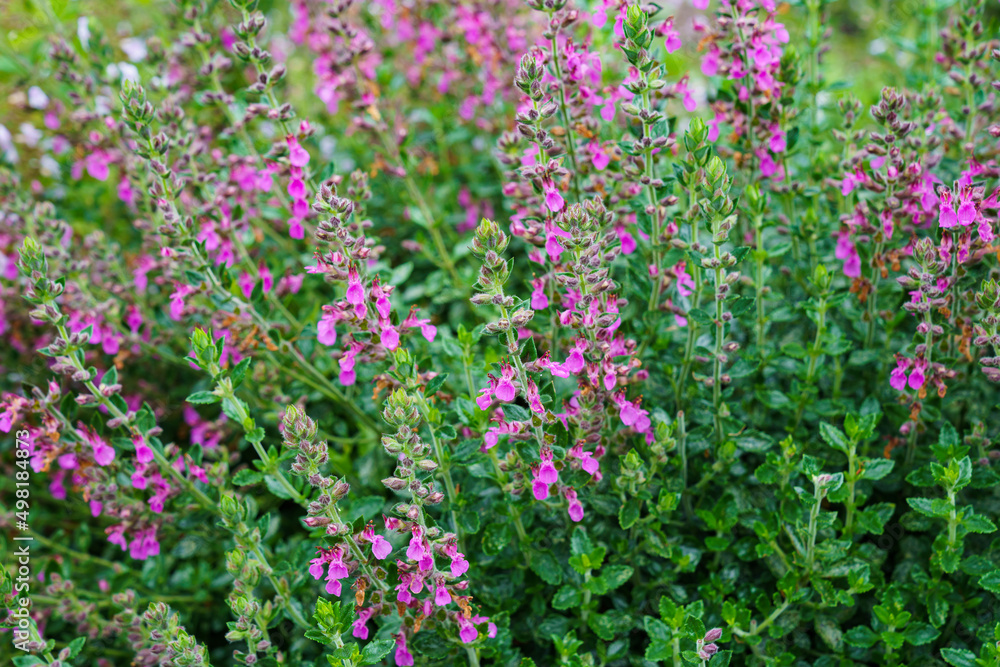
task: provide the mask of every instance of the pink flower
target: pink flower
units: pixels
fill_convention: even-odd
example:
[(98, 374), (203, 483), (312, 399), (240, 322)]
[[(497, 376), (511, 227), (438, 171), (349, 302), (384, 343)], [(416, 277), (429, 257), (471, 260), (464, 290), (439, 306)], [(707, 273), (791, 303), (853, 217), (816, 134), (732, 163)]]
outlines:
[(536, 479), (550, 485), (558, 482), (558, 472), (554, 466), (552, 459), (554, 454), (546, 447), (541, 454), (541, 464), (536, 475)]
[(243, 272), (238, 281), (238, 283), (244, 295), (244, 298), (249, 299), (256, 283), (256, 280), (248, 272)]
[(563, 209), (565, 203), (563, 198), (551, 179), (547, 177), (542, 179), (542, 186), (545, 197), (545, 203), (549, 210), (554, 213)]
[(904, 391), (907, 383), (907, 376), (906, 372), (909, 366), (909, 360), (901, 356), (897, 356), (897, 367), (890, 373), (890, 386), (897, 391)]
[(388, 319), (391, 313), (392, 307), (390, 302), (385, 292), (380, 286), (377, 276), (372, 285), (372, 295), (376, 300), (375, 306), (380, 318), (384, 319)]
[(88, 174), (93, 178), (100, 181), (106, 181), (109, 175), (109, 165), (111, 161), (110, 155), (101, 149), (97, 149), (86, 156), (85, 161), (85, 167)]
[(600, 171), (604, 170), (610, 164), (610, 156), (605, 152), (600, 144), (596, 141), (592, 141), (588, 144), (587, 148), (593, 158), (591, 158), (594, 168)]
[(373, 553), (378, 560), (383, 560), (392, 552), (392, 545), (383, 537), (377, 534), (372, 541), (372, 549)]
[(452, 599), (450, 594), (446, 587), (442, 585), (436, 587), (435, 598), (435, 604), (438, 606), (445, 606), (451, 603)]
[(305, 199), (307, 192), (305, 183), (301, 177), (294, 176), (290, 179), (287, 190), (290, 197), (294, 200), (301, 200)]
[(335, 344), (337, 340), (337, 335), (335, 325), (338, 319), (332, 310), (325, 312), (317, 324), (317, 340), (324, 345), (331, 346)]
[(772, 153), (783, 153), (787, 148), (786, 137), (786, 133), (780, 129), (781, 128), (776, 125), (771, 128), (772, 134), (768, 144)]
[(672, 20), (668, 20), (661, 26), (661, 31), (665, 36), (665, 48), (667, 53), (672, 53), (679, 49), (682, 45), (679, 33), (677, 31), (674, 27)]
[(475, 641), (478, 637), (478, 632), (473, 624), (467, 619), (463, 615), (459, 615), (457, 619), (460, 629), (459, 635), (462, 642), (467, 644)]
[(400, 339), (398, 330), (390, 324), (380, 322), (381, 331), (380, 336), (380, 342), (388, 350), (393, 351), (398, 348)]
[(396, 635), (397, 645), (394, 657), (397, 666), (402, 667), (412, 667), (414, 664), (414, 659), (408, 650), (405, 639), (405, 634), (401, 633)]
[(373, 614), (374, 613), (374, 609), (370, 607), (358, 610), (358, 617), (352, 624), (353, 629), (352, 634), (355, 637), (361, 639), (367, 639), (369, 635), (369, 631), (366, 624)]
[(502, 402), (509, 402), (513, 401), (516, 395), (516, 390), (513, 381), (516, 372), (514, 368), (508, 364), (501, 364), (501, 376), (494, 391), (496, 398)]
[(541, 400), (540, 393), (537, 386), (533, 380), (529, 378), (526, 390), (526, 397), (529, 403), (529, 408), (538, 415), (545, 415), (545, 410)]
[(927, 362), (923, 359), (917, 359), (914, 363), (914, 368), (908, 379), (908, 386), (913, 390), (919, 390), (924, 385), (925, 381), (924, 369), (926, 368)]
[(951, 202), (951, 193), (947, 190), (942, 190), (940, 197), (940, 203), (938, 223), (940, 228), (945, 229), (951, 228), (957, 225), (959, 221)]
[(356, 315), (360, 318), (365, 316), (367, 312), (367, 308), (365, 304), (365, 291), (356, 267), (352, 265), (348, 272), (348, 288), (346, 294), (346, 298), (347, 302), (354, 306)]
[(480, 390), (480, 394), (476, 399), (476, 404), (481, 410), (485, 410), (489, 408), (493, 401), (493, 394), (498, 382), (495, 377), (491, 375), (488, 375), (488, 386)]
[(843, 272), (845, 276), (855, 278), (861, 276), (861, 266), (860, 257), (856, 249), (855, 243), (851, 240), (849, 231), (845, 229), (839, 232), (835, 252), (835, 257), (844, 260)]
[(864, 174), (858, 166), (854, 174), (845, 174), (842, 180), (841, 187), (841, 192), (843, 196), (849, 195), (855, 188), (858, 184), (864, 182), (865, 178)]
[(347, 350), (341, 358), (339, 362), (340, 373), (339, 380), (344, 386), (350, 386), (354, 384), (356, 380), (356, 374), (354, 369), (356, 360), (356, 355), (363, 348), (360, 344), (352, 341), (349, 345)]
[(320, 579), (323, 574), (324, 566), (326, 566), (326, 575), (327, 585), (325, 589), (328, 594), (340, 596), (342, 588), (339, 580), (348, 576), (349, 572), (343, 560), (343, 550), (340, 546), (330, 549), (318, 548), (319, 556), (310, 561), (309, 573), (315, 579)]
[(452, 558), (450, 566), (450, 570), (453, 577), (459, 577), (469, 570), (469, 564), (463, 554), (457, 552), (457, 549), (455, 554)]
[(533, 288), (530, 305), (533, 310), (542, 310), (548, 307), (549, 303), (548, 299), (544, 291), (545, 284), (543, 279), (533, 279), (531, 284)]
[(637, 433), (644, 433), (650, 429), (651, 422), (648, 416), (648, 412), (642, 409), (636, 404), (625, 399), (623, 393), (615, 394), (614, 400), (620, 409), (620, 419), (625, 426), (631, 426)]
[(593, 453), (583, 450), (583, 444), (577, 444), (569, 450), (568, 455), (570, 457), (580, 459), (582, 469), (589, 474), (594, 475), (598, 473), (599, 469), (599, 461), (593, 457)]
[(678, 292), (681, 297), (686, 297), (691, 295), (696, 286), (692, 277), (686, 272), (686, 262), (682, 261), (675, 266), (676, 282)]
[(688, 78), (686, 75), (677, 83), (674, 90), (676, 94), (682, 97), (682, 103), (684, 107), (688, 112), (692, 112), (696, 110), (697, 104), (688, 86)]
[(95, 432), (85, 427), (80, 427), (87, 442), (91, 447), (95, 463), (103, 467), (109, 465), (115, 458), (115, 449), (109, 445)]
[(134, 435), (132, 441), (135, 448), (137, 461), (144, 464), (150, 463), (155, 459), (153, 451), (140, 435)]
[(288, 136), (286, 140), (289, 150), (289, 162), (293, 167), (302, 168), (309, 164), (310, 157), (307, 151), (299, 145), (296, 137), (292, 136)]
[(412, 533), (406, 553), (407, 559), (414, 561), (419, 561), (423, 558), (425, 550), (424, 549), (422, 537), (422, 529), (418, 527), (414, 527)]
[(178, 284), (175, 290), (170, 296), (170, 318), (175, 321), (180, 321), (182, 317), (185, 306), (184, 299), (195, 291), (195, 288), (185, 284)]

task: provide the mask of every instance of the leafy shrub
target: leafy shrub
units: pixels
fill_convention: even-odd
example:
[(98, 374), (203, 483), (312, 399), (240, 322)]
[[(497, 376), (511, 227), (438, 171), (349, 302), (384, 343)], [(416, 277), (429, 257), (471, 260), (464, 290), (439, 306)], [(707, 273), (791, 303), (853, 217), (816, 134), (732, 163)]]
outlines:
[(746, 0), (631, 5), (617, 0), (392, 0), (73, 3), (33, 0), (5, 14), (0, 68), (6, 101), (0, 130), (0, 332), (6, 336), (2, 364), (4, 595), (10, 639), (1, 650), (16, 665), (482, 665), (1000, 665), (996, 387), (999, 377), (997, 9), (981, 0), (888, 3)]

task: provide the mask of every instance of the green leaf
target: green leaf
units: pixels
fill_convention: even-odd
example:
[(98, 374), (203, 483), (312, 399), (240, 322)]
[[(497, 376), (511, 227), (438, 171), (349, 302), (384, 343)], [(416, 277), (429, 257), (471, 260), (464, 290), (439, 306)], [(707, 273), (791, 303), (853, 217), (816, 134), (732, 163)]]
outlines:
[(870, 533), (877, 535), (882, 535), (886, 524), (891, 518), (894, 512), (895, 506), (891, 503), (877, 503), (860, 510), (856, 517), (858, 529)]
[(724, 551), (729, 548), (731, 541), (728, 537), (710, 536), (705, 539), (705, 545), (707, 550), (715, 552), (718, 551)]
[(428, 397), (433, 396), (444, 384), (449, 377), (449, 373), (442, 373), (429, 380), (425, 388), (424, 394)]
[(738, 317), (744, 314), (753, 306), (755, 299), (750, 297), (741, 296), (733, 303), (729, 309), (734, 318)]
[(819, 426), (820, 434), (821, 438), (830, 446), (845, 454), (849, 453), (851, 446), (850, 442), (841, 430), (825, 422), (821, 422)]
[(1000, 595), (1000, 568), (980, 578), (978, 583), (983, 588), (993, 593)]
[(362, 665), (373, 665), (377, 664), (391, 652), (395, 646), (395, 642), (390, 639), (383, 639), (373, 641), (367, 644), (361, 652)]
[(455, 428), (450, 424), (445, 423), (439, 426), (435, 427), (435, 431), (439, 440), (448, 441), (454, 440), (458, 437)]
[(592, 614), (588, 619), (588, 624), (597, 636), (605, 641), (613, 641), (615, 633), (613, 621), (608, 614)]
[(35, 656), (31, 655), (25, 655), (21, 656), (14, 656), (11, 663), (16, 667), (31, 667), (35, 665), (44, 665), (48, 664)]
[(843, 651), (843, 633), (835, 619), (829, 616), (818, 616), (814, 623), (815, 629), (824, 642), (834, 651), (839, 652)]
[(706, 630), (703, 621), (698, 616), (689, 615), (685, 618), (684, 625), (684, 631), (687, 636), (691, 638), (699, 638), (705, 636)]
[(974, 533), (987, 534), (995, 532), (997, 529), (996, 525), (984, 515), (975, 514), (971, 514), (962, 519), (961, 523), (962, 527), (969, 532)]
[(566, 585), (561, 587), (557, 592), (552, 601), (552, 607), (558, 610), (564, 610), (573, 608), (579, 606), (582, 601), (582, 594), (581, 589), (575, 586)]
[(481, 439), (468, 439), (459, 443), (451, 457), (451, 462), (462, 463), (469, 462), (481, 456), (480, 449), (483, 443)]
[(639, 518), (643, 500), (634, 497), (627, 500), (622, 506), (619, 511), (619, 522), (622, 529), (628, 529), (632, 527)]
[(263, 478), (263, 474), (257, 471), (254, 471), (248, 468), (245, 468), (236, 473), (233, 477), (232, 480), (234, 486), (245, 486), (259, 483)]
[(902, 647), (905, 641), (905, 637), (902, 632), (892, 631), (885, 631), (880, 634), (881, 640), (889, 647), (894, 650)]
[(954, 488), (957, 490), (961, 489), (968, 485), (971, 481), (972, 473), (972, 465), (971, 460), (967, 455), (958, 462), (959, 474), (958, 480)]
[(617, 588), (622, 585), (632, 577), (633, 571), (633, 567), (622, 565), (612, 565), (602, 569), (601, 577), (605, 582), (609, 591)]
[(265, 484), (270, 492), (279, 498), (290, 499), (294, 497), (290, 490), (286, 488), (276, 476), (272, 475), (265, 475), (264, 480)]
[(947, 664), (957, 667), (977, 667), (976, 656), (973, 652), (965, 649), (948, 648), (941, 649), (941, 656)]
[(522, 406), (513, 404), (504, 404), (503, 408), (507, 421), (517, 421), (521, 422), (530, 421), (531, 415), (527, 409)]
[(246, 357), (239, 362), (230, 372), (230, 375), (232, 382), (234, 388), (240, 386), (245, 376), (247, 370), (252, 360), (252, 357)]
[(713, 321), (712, 317), (704, 310), (699, 308), (693, 308), (688, 313), (691, 318), (695, 320), (695, 322), (701, 325), (710, 325)]
[(727, 667), (730, 663), (732, 652), (728, 650), (725, 650), (715, 654), (708, 663), (709, 667)]
[(86, 642), (86, 637), (77, 637), (68, 644), (67, 648), (69, 651), (69, 658), (76, 658), (80, 653)]
[(844, 641), (849, 645), (862, 648), (870, 648), (876, 644), (879, 640), (879, 636), (866, 626), (858, 626), (847, 631), (844, 635)]
[(872, 459), (860, 459), (863, 466), (860, 479), (871, 480), (880, 480), (890, 473), (894, 467), (895, 461), (883, 458), (876, 458)]
[(480, 529), (480, 513), (473, 511), (467, 510), (456, 513), (459, 526), (465, 533), (470, 535), (478, 533)]
[(506, 523), (493, 523), (486, 526), (483, 536), (483, 548), (484, 552), (490, 555), (497, 555), (511, 542), (510, 525)]
[(913, 622), (908, 625), (903, 632), (906, 642), (915, 646), (920, 646), (929, 643), (937, 638), (941, 634), (938, 630), (929, 624), (920, 622)]
[(948, 516), (951, 511), (951, 504), (945, 499), (915, 498), (907, 498), (907, 503), (916, 511), (927, 516), (944, 518)]
[(667, 625), (661, 621), (650, 616), (644, 617), (644, 627), (651, 640), (650, 644), (647, 648), (644, 656), (646, 660), (655, 661), (670, 659), (672, 655), (671, 640), (671, 632)]
[(559, 585), (563, 579), (563, 572), (562, 567), (557, 559), (549, 552), (536, 552), (532, 554), (531, 563), (531, 568), (545, 583), (555, 586)]
[(587, 533), (583, 527), (577, 527), (573, 533), (571, 539), (571, 553), (574, 555), (579, 555), (590, 552), (593, 548), (593, 546)]
[(186, 399), (187, 402), (193, 404), (210, 404), (218, 402), (220, 397), (208, 391), (200, 391), (190, 394)]

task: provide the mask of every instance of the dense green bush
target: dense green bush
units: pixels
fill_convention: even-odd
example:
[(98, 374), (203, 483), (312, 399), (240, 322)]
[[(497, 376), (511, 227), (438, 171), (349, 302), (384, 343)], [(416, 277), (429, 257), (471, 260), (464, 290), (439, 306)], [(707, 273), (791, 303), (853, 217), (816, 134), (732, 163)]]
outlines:
[(18, 665), (544, 665), (1000, 665), (1000, 542), (996, 541), (1000, 319), (998, 220), (997, 5), (980, 0), (905, 2), (725, 0), (631, 4), (617, 0), (370, 0), (70, 2), (13, 0), (0, 19), (0, 356), (0, 526), (5, 536), (0, 591), (9, 616), (0, 655)]

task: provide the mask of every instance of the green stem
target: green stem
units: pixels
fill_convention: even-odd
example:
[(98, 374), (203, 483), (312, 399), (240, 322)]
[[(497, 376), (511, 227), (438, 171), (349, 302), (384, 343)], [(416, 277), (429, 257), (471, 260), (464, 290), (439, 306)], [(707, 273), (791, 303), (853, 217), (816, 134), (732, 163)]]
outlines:
[(765, 261), (767, 254), (763, 247), (762, 237), (763, 217), (759, 215), (754, 218), (755, 238), (755, 247), (754, 254), (756, 265), (755, 278), (756, 304), (756, 339), (759, 357), (762, 363), (765, 355), (765, 347), (764, 343), (766, 322), (764, 303), (764, 277)]
[(856, 457), (856, 451), (857, 443), (852, 440), (850, 446), (848, 453), (848, 469), (846, 479), (848, 490), (848, 496), (846, 500), (846, 511), (844, 531), (845, 537), (851, 537), (853, 533), (853, 524), (855, 512), (856, 498), (856, 484), (858, 480), (858, 475)]
[(870, 349), (874, 342), (877, 311), (877, 307), (878, 287), (881, 276), (881, 268), (876, 260), (881, 256), (884, 244), (881, 233), (879, 233), (875, 246), (873, 257), (872, 275), (870, 279), (871, 289), (868, 295), (866, 307), (867, 329), (865, 341), (865, 348)]
[(802, 393), (797, 410), (793, 434), (799, 426), (809, 399), (809, 391), (813, 388), (819, 359), (823, 356), (822, 349), (822, 341), (826, 331), (826, 314), (828, 309), (826, 294), (821, 295), (817, 310), (818, 321), (814, 341), (808, 352), (810, 359), (805, 380), (805, 389)]
[(443, 478), (449, 505), (449, 511), (455, 532), (457, 536), (460, 551), (465, 552), (463, 544), (463, 532), (457, 519), (455, 508), (458, 496), (450, 471), (450, 462), (446, 463), (443, 448), (439, 440), (429, 417), (429, 406), (425, 397), (421, 392), (416, 392), (417, 400), (430, 434), (437, 461), (440, 467), (440, 474)]
[(810, 510), (810, 514), (808, 528), (808, 538), (806, 550), (806, 566), (807, 574), (811, 574), (814, 570), (815, 556), (815, 547), (818, 529), (818, 518), (824, 493), (822, 489), (817, 483), (814, 496), (815, 501)]
[[(578, 203), (581, 199), (581, 191), (579, 183), (579, 172), (576, 157), (576, 152), (568, 106), (566, 100), (558, 54), (557, 31), (553, 31), (550, 47), (556, 82), (558, 89), (559, 105), (565, 132), (568, 152), (572, 170), (572, 180), (575, 198)], [(549, 12), (550, 23), (554, 12)], [(539, 153), (539, 161), (541, 162), (543, 153)]]
[(713, 418), (716, 444), (721, 447), (723, 440), (722, 418), (721, 411), (721, 394), (722, 388), (721, 384), (722, 358), (725, 333), (725, 324), (723, 320), (723, 296), (720, 291), (723, 283), (720, 248), (718, 244), (713, 244), (714, 252), (714, 258), (719, 265), (714, 268), (715, 280), (715, 295), (716, 315), (714, 323), (716, 328), (713, 372)]
[(693, 512), (691, 502), (691, 497), (688, 491), (688, 481), (689, 477), (687, 447), (686, 417), (684, 412), (680, 411), (677, 416), (678, 424), (678, 447), (681, 465), (681, 479), (682, 495), (681, 502), (684, 509), (685, 515), (689, 520), (693, 518)]
[[(661, 224), (659, 208), (653, 181), (654, 176), (652, 146), (645, 151), (645, 175), (649, 182), (646, 188), (649, 205), (653, 210), (652, 216), (653, 232), (651, 241), (653, 253), (653, 266), (656, 270), (646, 310), (653, 311), (658, 308), (659, 294), (662, 283), (661, 266), (661, 257), (659, 247), (661, 240)], [(643, 108), (652, 111), (648, 85), (642, 91)], [(643, 121), (643, 139), (651, 139), (651, 126)]]

